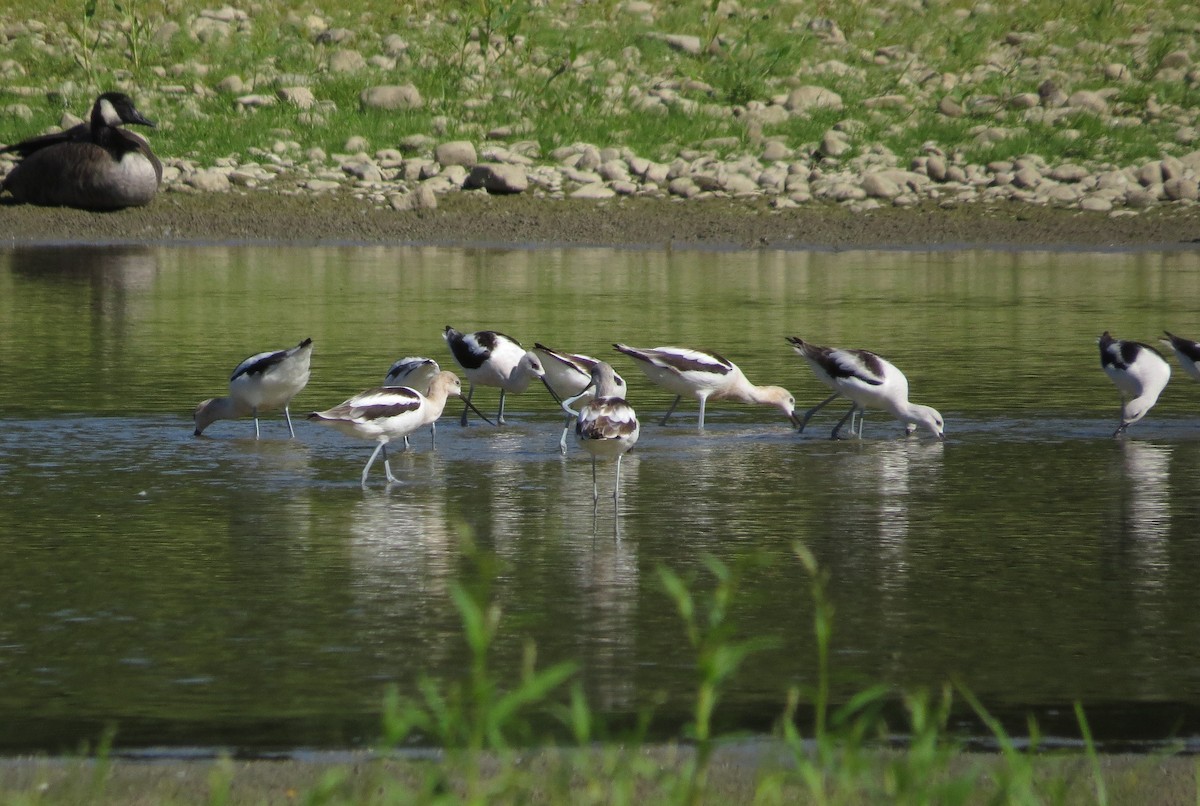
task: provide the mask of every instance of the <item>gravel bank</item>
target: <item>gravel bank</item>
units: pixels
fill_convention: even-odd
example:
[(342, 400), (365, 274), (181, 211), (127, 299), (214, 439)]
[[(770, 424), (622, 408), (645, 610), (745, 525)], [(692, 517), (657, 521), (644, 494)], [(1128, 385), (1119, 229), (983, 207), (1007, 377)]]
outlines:
[(396, 211), (347, 194), (280, 196), (262, 192), (246, 194), (163, 194), (148, 207), (101, 213), (0, 203), (0, 243), (229, 241), (334, 242), (484, 245), (590, 245), (619, 247), (837, 249), (888, 247), (914, 248), (964, 246), (1093, 249), (1136, 248), (1195, 248), (1200, 242), (1200, 208), (1165, 208), (1129, 217), (1010, 204), (947, 210), (926, 206), (855, 212), (834, 204), (811, 204), (797, 209), (773, 210), (765, 202), (719, 199), (680, 202), (652, 199), (593, 201), (491, 196), (482, 192), (453, 194), (435, 209)]

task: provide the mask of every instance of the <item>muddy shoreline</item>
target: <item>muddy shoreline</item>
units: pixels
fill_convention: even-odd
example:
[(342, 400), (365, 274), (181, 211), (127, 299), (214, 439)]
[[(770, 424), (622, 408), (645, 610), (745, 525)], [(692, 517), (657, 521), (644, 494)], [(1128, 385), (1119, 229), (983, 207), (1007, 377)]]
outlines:
[(1200, 249), (1200, 207), (1175, 207), (1116, 216), (1011, 203), (942, 209), (932, 206), (853, 212), (835, 205), (814, 204), (788, 210), (773, 210), (761, 201), (628, 199), (601, 201), (555, 200), (462, 193), (443, 198), (436, 209), (403, 211), (382, 208), (346, 193), (317, 195), (166, 193), (147, 206), (103, 214), (64, 208), (41, 208), (0, 201), (0, 244), (147, 242), (240, 242), (567, 246), (735, 249), (981, 248), (1106, 250), (1119, 249)]

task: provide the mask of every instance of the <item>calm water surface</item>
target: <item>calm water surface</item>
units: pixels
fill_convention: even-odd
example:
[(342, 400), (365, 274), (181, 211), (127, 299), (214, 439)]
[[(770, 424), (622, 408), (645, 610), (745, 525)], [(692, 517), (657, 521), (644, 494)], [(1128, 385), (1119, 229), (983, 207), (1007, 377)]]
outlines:
[[(7, 249), (0, 258), (0, 751), (72, 749), (113, 721), (127, 746), (224, 745), (250, 750), (359, 744), (373, 739), (382, 692), (394, 685), (409, 693), (418, 677), (458, 678), (466, 660), (450, 584), (474, 575), (461, 535), (499, 558), (492, 592), (505, 613), (495, 663), (512, 676), (530, 639), (542, 664), (575, 658), (593, 706), (619, 719), (654, 705), (664, 731), (685, 719), (695, 670), (680, 622), (658, 579), (661, 565), (710, 586), (706, 555), (745, 570), (733, 616), (743, 632), (779, 642), (749, 663), (721, 705), (725, 724), (764, 729), (781, 710), (787, 688), (815, 680), (809, 585), (792, 547), (803, 540), (830, 574), (838, 693), (846, 697), (868, 681), (929, 688), (956, 677), (999, 712), (1033, 708), (1047, 721), (1081, 699), (1108, 738), (1200, 736), (1200, 386), (1177, 369), (1160, 405), (1123, 440), (1113, 440), (1119, 398), (1100, 368), (1094, 339), (1103, 331), (1147, 341), (1164, 329), (1200, 338), (1200, 253), (987, 252), (738, 253), (354, 247), (347, 248), (157, 247)], [(431, 449), (427, 431), (392, 466), (405, 483), (386, 488), (380, 466), (364, 491), (357, 480), (372, 447), (302, 419), (380, 381), (396, 357), (428, 354), (455, 370), (440, 333), (447, 323), (605, 357), (625, 376), (643, 423), (642, 441), (623, 463), (621, 503), (613, 510), (611, 466), (601, 465), (601, 504), (592, 511), (590, 463), (577, 449), (558, 455), (561, 419), (544, 389), (509, 398), (509, 427), (457, 426), (454, 401)], [(829, 406), (800, 436), (773, 410), (715, 403), (698, 433), (693, 402), (663, 427), (655, 422), (671, 401), (610, 344), (705, 346), (736, 360), (754, 382), (786, 385), (804, 408), (826, 393), (784, 341), (786, 335), (883, 352), (908, 373), (914, 399), (940, 409), (949, 439), (903, 438), (899, 424), (872, 412), (863, 442), (827, 439), (844, 405)], [(198, 400), (224, 392), (229, 372), (246, 355), (314, 338), (313, 380), (295, 401), (297, 439), (271, 414), (257, 443), (250, 420), (218, 423), (197, 440), (190, 416)], [(497, 393), (481, 389), (475, 402), (494, 413)]]

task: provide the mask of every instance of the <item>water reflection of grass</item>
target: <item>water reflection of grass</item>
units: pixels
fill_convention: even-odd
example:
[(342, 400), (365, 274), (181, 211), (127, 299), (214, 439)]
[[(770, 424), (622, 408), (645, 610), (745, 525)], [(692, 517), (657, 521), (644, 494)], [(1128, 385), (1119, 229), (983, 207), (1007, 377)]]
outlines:
[[(694, 655), (696, 677), (691, 721), (673, 742), (651, 743), (647, 738), (654, 714), (645, 712), (634, 727), (618, 732), (606, 727), (587, 701), (573, 662), (538, 668), (536, 648), (528, 644), (518, 679), (499, 678), (489, 661), (503, 616), (491, 590), (499, 570), (496, 558), (464, 541), (463, 567), (471, 569), (452, 589), (471, 663), (458, 681), (423, 680), (415, 694), (390, 693), (384, 705), (381, 751), (359, 763), (282, 773), (266, 762), (251, 768), (227, 759), (208, 768), (206, 785), (185, 789), (160, 777), (122, 775), (109, 758), (111, 735), (102, 739), (93, 762), (79, 767), (75, 775), (42, 776), (55, 782), (12, 788), (0, 774), (4, 803), (206, 802), (210, 804), (276, 802), (337, 803), (743, 803), (1065, 803), (1154, 802), (1160, 758), (1105, 773), (1081, 706), (1076, 707), (1082, 751), (1049, 754), (1039, 751), (1037, 725), (1029, 722), (1029, 741), (1013, 739), (968, 690), (948, 684), (938, 692), (901, 692), (898, 722), (895, 692), (880, 684), (866, 687), (843, 703), (831, 703), (833, 608), (827, 593), (828, 577), (805, 546), (796, 543), (793, 551), (810, 582), (817, 661), (812, 687), (789, 690), (771, 742), (715, 733), (713, 718), (727, 684), (754, 653), (770, 645), (770, 639), (742, 635), (731, 617), (745, 570), (706, 557), (704, 576), (685, 578), (663, 567), (658, 574), (683, 623), (683, 634)], [(989, 729), (998, 752), (986, 756), (969, 752), (948, 725), (954, 697), (961, 697)]]

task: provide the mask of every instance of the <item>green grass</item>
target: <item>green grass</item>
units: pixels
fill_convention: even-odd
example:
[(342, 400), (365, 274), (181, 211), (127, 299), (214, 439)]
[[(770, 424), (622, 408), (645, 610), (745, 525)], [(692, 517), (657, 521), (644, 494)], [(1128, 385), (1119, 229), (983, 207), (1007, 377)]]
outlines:
[[(1018, 143), (1050, 161), (1079, 160), (1127, 164), (1196, 147), (1173, 142), (1180, 121), (1195, 123), (1200, 92), (1194, 81), (1159, 76), (1159, 66), (1173, 50), (1192, 49), (1200, 7), (1184, 0), (1000, 3), (991, 13), (963, 0), (918, 4), (899, 2), (820, 2), (810, 5), (747, 0), (735, 7), (704, 0), (657, 5), (658, 15), (650, 26), (628, 14), (616, 0), (589, 3), (468, 0), (452, 3), (355, 0), (323, 12), (326, 24), (353, 32), (346, 45), (321, 41), (305, 26), (312, 9), (269, 2), (253, 3), (250, 23), (226, 37), (202, 43), (188, 34), (198, 13), (210, 5), (196, 0), (37, 0), (0, 13), (5, 27), (31, 18), (43, 22), (46, 47), (31, 34), (7, 41), (8, 56), (23, 68), (0, 88), (0, 141), (9, 142), (56, 124), (65, 110), (83, 116), (97, 91), (123, 85), (163, 128), (152, 135), (157, 151), (205, 163), (270, 147), (283, 130), (304, 146), (339, 152), (351, 135), (364, 135), (374, 148), (392, 147), (407, 134), (430, 133), (435, 117), (446, 119), (445, 136), (481, 140), (491, 128), (514, 124), (546, 152), (576, 142), (628, 147), (645, 156), (662, 159), (665, 144), (693, 148), (711, 138), (734, 138), (737, 152), (756, 153), (760, 136), (781, 137), (797, 148), (813, 142), (833, 123), (851, 118), (864, 125), (855, 142), (886, 144), (904, 166), (928, 140), (981, 162), (1011, 156)], [(988, 94), (1002, 99), (1033, 90), (1049, 75), (1069, 78), (1067, 89), (1112, 89), (1121, 112), (1142, 124), (1104, 132), (1082, 121), (1027, 128), (1021, 113), (1001, 103), (995, 111), (954, 122), (936, 112), (942, 94), (961, 100)], [(842, 94), (846, 109), (749, 131), (742, 109), (749, 103), (769, 103), (800, 83), (818, 83)], [(302, 122), (298, 110), (284, 105), (240, 113), (233, 96), (213, 90), (230, 73), (256, 84), (253, 91), (268, 94), (293, 80), (304, 80), (319, 100), (337, 105), (320, 123)], [(379, 114), (360, 109), (358, 95), (367, 85), (411, 82), (419, 88), (427, 105), (408, 114)], [(338, 75), (325, 69), (332, 52), (352, 47), (368, 58), (381, 55), (389, 34), (399, 34), (410, 45), (394, 66)], [(629, 103), (629, 91), (700, 81), (678, 95), (699, 107), (648, 113)], [(1027, 137), (988, 149), (976, 146), (968, 130), (978, 123), (1028, 129)], [(705, 48), (696, 56), (671, 49), (661, 38), (666, 33), (695, 35)], [(862, 101), (893, 92), (909, 98), (907, 109), (867, 111)], [(1110, 62), (1128, 65), (1133, 80), (1107, 85), (1098, 67)], [(31, 121), (2, 111), (19, 102), (33, 112)], [(820, 33), (835, 28), (845, 36), (844, 44), (825, 42)], [(1159, 117), (1146, 111), (1151, 99), (1170, 108)], [(1062, 137), (1068, 125), (1082, 131), (1082, 138)], [(168, 23), (180, 26), (175, 36), (159, 35)], [(17, 96), (16, 87), (33, 87), (34, 94)]]

